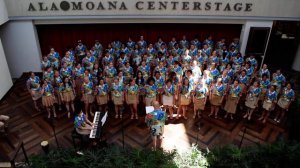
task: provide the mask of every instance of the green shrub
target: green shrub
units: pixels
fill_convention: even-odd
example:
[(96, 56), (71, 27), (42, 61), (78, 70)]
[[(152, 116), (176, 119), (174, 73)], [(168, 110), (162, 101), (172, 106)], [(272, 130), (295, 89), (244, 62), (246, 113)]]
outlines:
[(218, 168), (278, 168), (294, 168), (299, 167), (300, 163), (300, 144), (295, 142), (288, 142), (280, 141), (273, 144), (267, 144), (244, 148), (240, 149), (236, 146), (232, 145), (221, 147), (216, 147), (211, 150), (207, 155), (207, 159), (208, 161), (209, 167)]
[(237, 146), (231, 145), (220, 147), (215, 147), (210, 150), (199, 150), (198, 147), (193, 145), (190, 149), (184, 152), (172, 151), (169, 152), (161, 150), (154, 151), (147, 149), (140, 150), (136, 149), (125, 149), (115, 146), (109, 146), (104, 148), (86, 151), (85, 150), (83, 156), (79, 155), (72, 149), (60, 149), (51, 151), (48, 155), (43, 154), (31, 157), (30, 162), (32, 168), (58, 168), (62, 167), (67, 168), (99, 168), (103, 167), (107, 168), (111, 167), (116, 168), (121, 167), (136, 168), (173, 168), (177, 167), (182, 168), (298, 168), (300, 164), (300, 144), (295, 142), (288, 142), (280, 141), (273, 144), (267, 144), (239, 149)]

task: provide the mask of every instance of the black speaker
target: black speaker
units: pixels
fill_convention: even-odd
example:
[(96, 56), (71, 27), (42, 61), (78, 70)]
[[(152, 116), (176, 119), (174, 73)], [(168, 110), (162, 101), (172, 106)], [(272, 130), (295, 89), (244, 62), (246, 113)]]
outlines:
[(246, 54), (263, 55), (265, 54), (265, 50), (267, 46), (267, 43), (270, 32), (270, 28), (268, 27), (251, 27), (250, 29), (247, 46), (246, 49)]

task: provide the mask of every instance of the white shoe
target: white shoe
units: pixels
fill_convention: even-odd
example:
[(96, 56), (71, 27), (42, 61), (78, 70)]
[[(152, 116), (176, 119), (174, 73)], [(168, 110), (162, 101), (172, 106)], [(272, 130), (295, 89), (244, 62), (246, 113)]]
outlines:
[(75, 152), (79, 155), (84, 155), (83, 152), (79, 151)]

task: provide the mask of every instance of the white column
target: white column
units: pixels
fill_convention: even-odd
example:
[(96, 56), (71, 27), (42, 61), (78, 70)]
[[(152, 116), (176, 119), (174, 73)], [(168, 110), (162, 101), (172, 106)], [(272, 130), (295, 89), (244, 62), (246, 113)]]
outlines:
[(298, 47), (295, 57), (293, 63), (292, 69), (296, 71), (300, 71), (300, 45), (299, 43)]
[(0, 34), (3, 44), (3, 46), (10, 71), (13, 78), (18, 78), (25, 72), (31, 71), (36, 72), (41, 72), (41, 54), (36, 28), (32, 21), (29, 21), (10, 21), (1, 27)]

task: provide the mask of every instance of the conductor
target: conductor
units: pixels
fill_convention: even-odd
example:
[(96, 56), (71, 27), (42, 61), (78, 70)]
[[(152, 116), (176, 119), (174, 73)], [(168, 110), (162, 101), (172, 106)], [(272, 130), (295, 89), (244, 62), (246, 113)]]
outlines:
[(159, 148), (161, 144), (161, 140), (163, 132), (163, 128), (165, 124), (166, 117), (166, 113), (165, 112), (161, 110), (160, 105), (158, 101), (155, 101), (153, 102), (154, 110), (146, 115), (145, 121), (147, 125), (150, 129), (153, 141), (154, 149), (155, 151), (158, 145)]

